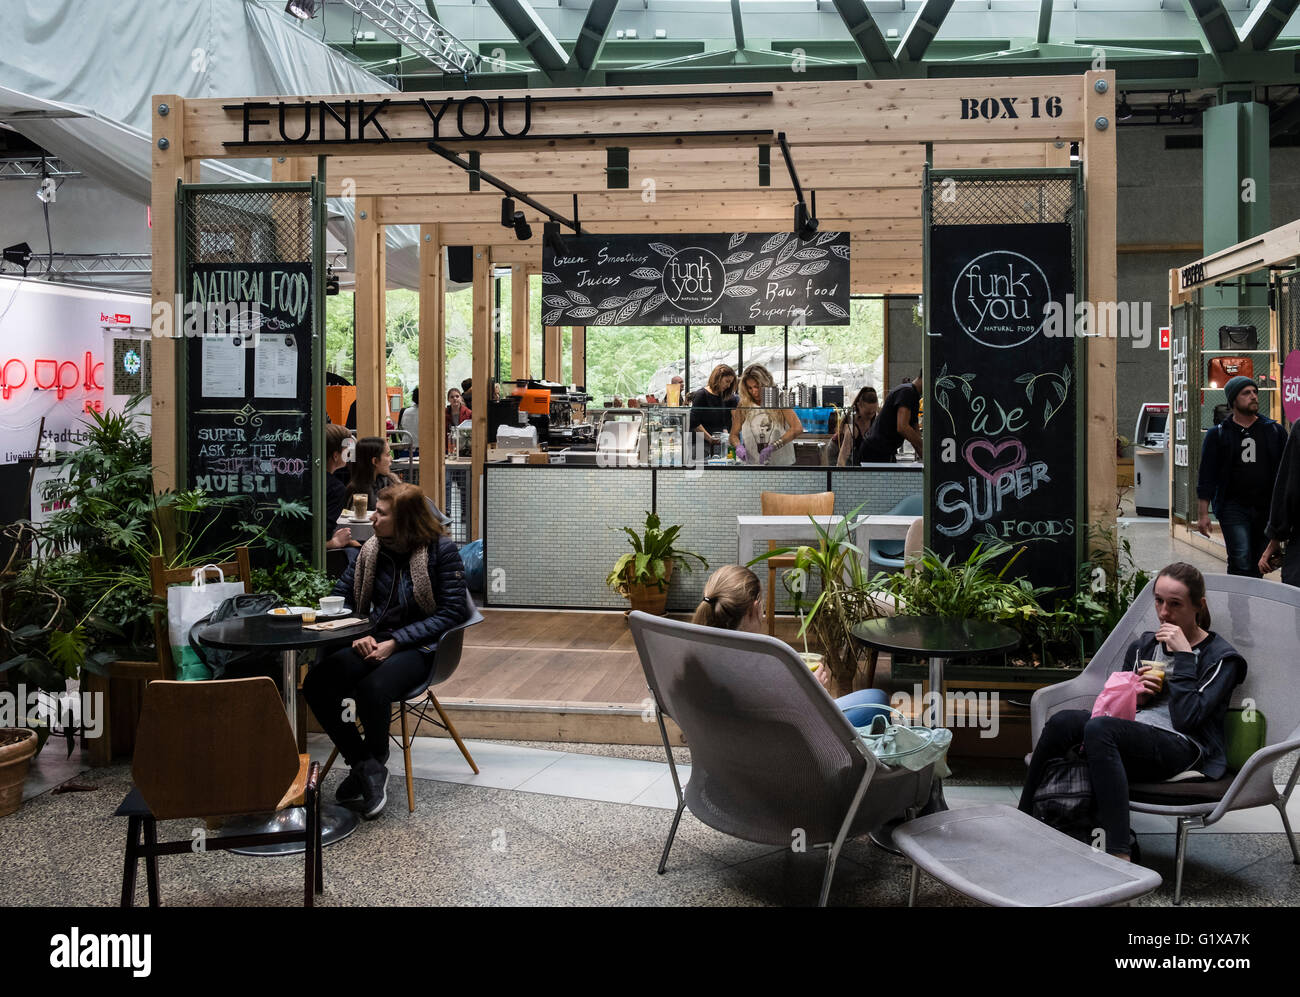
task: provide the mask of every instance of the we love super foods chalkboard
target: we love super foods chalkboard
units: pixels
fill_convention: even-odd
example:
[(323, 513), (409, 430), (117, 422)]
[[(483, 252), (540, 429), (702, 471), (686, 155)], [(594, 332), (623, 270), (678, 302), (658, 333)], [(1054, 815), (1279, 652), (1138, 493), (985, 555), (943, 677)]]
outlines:
[(1008, 575), (1028, 577), (1034, 585), (1070, 589), (1076, 582), (1080, 533), (1078, 456), (1081, 430), (1077, 409), (1080, 387), (1072, 320), (1047, 321), (1073, 301), (1072, 234), (1068, 223), (935, 225), (930, 232), (927, 362), (924, 443), (929, 482), (926, 509), (930, 546), (963, 559), (980, 543), (1001, 542), (1023, 548)]

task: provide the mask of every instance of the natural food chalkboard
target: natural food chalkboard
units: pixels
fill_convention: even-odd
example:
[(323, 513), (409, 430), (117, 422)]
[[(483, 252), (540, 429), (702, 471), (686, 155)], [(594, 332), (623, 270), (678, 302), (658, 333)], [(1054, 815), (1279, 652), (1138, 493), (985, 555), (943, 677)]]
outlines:
[(979, 544), (997, 540), (1023, 548), (1010, 572), (1041, 586), (1071, 588), (1076, 580), (1079, 542), (1077, 452), (1080, 430), (1076, 407), (1080, 391), (1072, 317), (1062, 310), (1073, 303), (1072, 234), (1067, 224), (933, 226), (930, 233), (928, 370), (924, 438), (929, 484), (926, 513), (931, 547), (963, 558)]
[[(313, 495), (312, 368), (313, 292), (309, 262), (243, 264), (191, 264), (186, 270), (187, 427), (184, 439), (187, 484), (217, 496), (241, 496), (246, 500), (242, 514), (263, 525), (271, 520), (281, 500), (302, 502), (311, 510)], [(313, 519), (287, 520), (281, 517), (275, 531), (310, 557), (315, 526)]]
[(806, 241), (792, 233), (742, 233), (590, 236), (565, 238), (560, 245), (546, 244), (543, 255), (543, 324), (606, 326), (703, 325), (840, 325), (849, 323), (849, 235), (845, 232), (823, 232)]

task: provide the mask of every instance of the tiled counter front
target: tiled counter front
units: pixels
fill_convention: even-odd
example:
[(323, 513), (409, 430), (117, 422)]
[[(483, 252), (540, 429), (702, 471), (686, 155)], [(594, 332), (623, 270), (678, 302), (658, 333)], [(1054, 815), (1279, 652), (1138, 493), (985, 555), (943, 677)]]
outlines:
[(604, 579), (618, 557), (631, 549), (621, 526), (639, 527), (652, 504), (652, 470), (520, 465), (489, 465), (486, 469), (486, 526), (484, 540), (488, 605), (627, 609), (627, 600), (606, 586)]
[[(862, 514), (888, 513), (904, 496), (921, 492), (923, 478), (919, 467), (857, 469), (793, 468), (785, 469), (714, 468), (699, 472), (687, 469), (637, 469), (548, 466), (490, 465), (487, 470), (485, 548), (489, 605), (576, 608), (626, 608), (626, 601), (604, 585), (604, 577), (618, 556), (630, 549), (620, 526), (640, 527), (646, 510), (653, 508), (665, 524), (681, 524), (680, 546), (705, 556), (712, 569), (735, 561), (737, 553), (737, 515), (759, 513), (761, 491), (811, 495), (831, 489), (836, 493), (835, 512), (843, 516), (863, 504)], [(690, 612), (699, 603), (709, 571), (674, 573), (668, 605), (670, 611)], [(791, 601), (782, 587), (778, 588), (778, 611), (791, 611)]]

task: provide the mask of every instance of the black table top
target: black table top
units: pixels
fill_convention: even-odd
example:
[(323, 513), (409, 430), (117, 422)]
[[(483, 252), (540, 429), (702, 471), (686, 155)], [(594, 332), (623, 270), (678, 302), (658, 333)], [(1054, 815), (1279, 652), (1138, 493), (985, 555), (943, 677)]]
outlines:
[(888, 651), (911, 653), (927, 657), (960, 657), (1008, 650), (1020, 644), (1021, 637), (1017, 630), (1000, 623), (951, 617), (895, 616), (867, 620), (855, 626), (852, 631), (853, 636), (869, 646)]
[(235, 618), (209, 625), (198, 632), (197, 637), (202, 643), (226, 650), (245, 650), (260, 648), (274, 652), (311, 648), (343, 639), (352, 640), (365, 636), (373, 630), (373, 626), (368, 620), (354, 626), (332, 630), (316, 630), (304, 629), (299, 618), (282, 619), (266, 615)]

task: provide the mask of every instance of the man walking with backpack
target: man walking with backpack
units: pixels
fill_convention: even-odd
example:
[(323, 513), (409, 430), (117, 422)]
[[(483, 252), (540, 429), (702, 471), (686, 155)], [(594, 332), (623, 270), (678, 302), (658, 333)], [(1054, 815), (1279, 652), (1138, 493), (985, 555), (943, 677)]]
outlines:
[(1228, 556), (1228, 574), (1261, 577), (1259, 562), (1268, 542), (1265, 532), (1274, 483), (1287, 437), (1279, 423), (1259, 414), (1259, 390), (1255, 380), (1240, 375), (1230, 378), (1224, 389), (1231, 416), (1207, 431), (1203, 444), (1197, 490), (1199, 504), (1197, 529), (1202, 535), (1210, 536), (1209, 508), (1211, 504), (1220, 523)]

